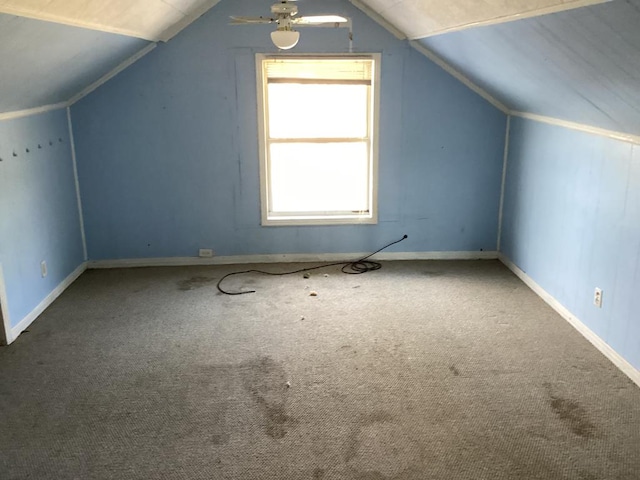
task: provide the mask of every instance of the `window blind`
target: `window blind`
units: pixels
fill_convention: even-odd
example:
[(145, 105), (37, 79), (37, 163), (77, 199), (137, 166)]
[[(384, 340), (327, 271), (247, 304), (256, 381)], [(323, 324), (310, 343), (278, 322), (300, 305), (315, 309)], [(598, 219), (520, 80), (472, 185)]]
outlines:
[(324, 59), (309, 59), (297, 58), (293, 59), (275, 58), (266, 59), (263, 64), (264, 72), (269, 83), (278, 83), (282, 82), (303, 83), (311, 81), (368, 84), (371, 83), (373, 63), (371, 59), (357, 57), (352, 59), (336, 59), (332, 58)]

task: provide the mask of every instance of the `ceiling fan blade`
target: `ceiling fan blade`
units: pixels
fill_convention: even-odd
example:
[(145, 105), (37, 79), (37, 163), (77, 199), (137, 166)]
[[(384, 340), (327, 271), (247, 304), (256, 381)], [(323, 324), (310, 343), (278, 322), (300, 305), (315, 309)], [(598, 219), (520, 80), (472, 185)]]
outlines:
[(302, 26), (312, 26), (329, 25), (333, 26), (336, 24), (344, 24), (348, 23), (348, 19), (344, 17), (336, 15), (319, 15), (317, 16), (304, 16), (292, 19), (291, 22), (297, 25)]
[(267, 17), (252, 17), (234, 16), (230, 16), (231, 20), (230, 25), (253, 24), (264, 24), (275, 23), (276, 19), (271, 18)]

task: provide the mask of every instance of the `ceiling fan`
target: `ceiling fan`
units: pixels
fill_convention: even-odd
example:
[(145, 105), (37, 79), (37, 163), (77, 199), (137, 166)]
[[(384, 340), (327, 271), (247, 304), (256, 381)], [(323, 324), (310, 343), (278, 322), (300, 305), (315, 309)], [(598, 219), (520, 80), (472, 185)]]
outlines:
[[(275, 46), (283, 50), (287, 50), (293, 48), (299, 41), (300, 33), (292, 28), (295, 27), (347, 27), (351, 28), (351, 23), (350, 19), (337, 15), (329, 15), (307, 16), (295, 17), (298, 13), (298, 8), (293, 2), (297, 0), (283, 0), (271, 6), (271, 16), (267, 17), (257, 17), (231, 16), (231, 25), (252, 24), (268, 24), (273, 23), (277, 24), (277, 30), (271, 33), (271, 38)], [(352, 35), (350, 31), (349, 39), (352, 40)]]

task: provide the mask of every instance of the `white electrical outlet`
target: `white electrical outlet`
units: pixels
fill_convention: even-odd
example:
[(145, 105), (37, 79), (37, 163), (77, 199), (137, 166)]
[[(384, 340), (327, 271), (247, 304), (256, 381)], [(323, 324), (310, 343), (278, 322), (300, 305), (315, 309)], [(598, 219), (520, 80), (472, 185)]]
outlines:
[(601, 308), (602, 308), (602, 296), (603, 294), (602, 289), (596, 287), (594, 293), (594, 297), (593, 302), (596, 307)]
[(42, 261), (40, 265), (41, 267), (41, 275), (43, 278), (47, 276), (47, 266), (46, 261)]
[(212, 249), (199, 249), (199, 257), (207, 258), (215, 256), (214, 255), (214, 253)]

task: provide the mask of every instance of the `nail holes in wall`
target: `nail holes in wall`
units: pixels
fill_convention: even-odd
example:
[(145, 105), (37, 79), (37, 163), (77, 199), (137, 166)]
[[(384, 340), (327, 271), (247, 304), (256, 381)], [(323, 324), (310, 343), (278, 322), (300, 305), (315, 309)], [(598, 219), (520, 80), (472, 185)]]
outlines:
[[(19, 156), (15, 149), (12, 152), (12, 157), (15, 157), (14, 158)], [(25, 147), (25, 153), (31, 153), (31, 149), (29, 147)], [(54, 140), (49, 140), (48, 142), (49, 146), (54, 146)], [(39, 149), (43, 149), (43, 144), (38, 142), (37, 147)], [(63, 143), (63, 141), (62, 137), (58, 137), (58, 143)], [(4, 160), (4, 158), (0, 158), (0, 162)]]

